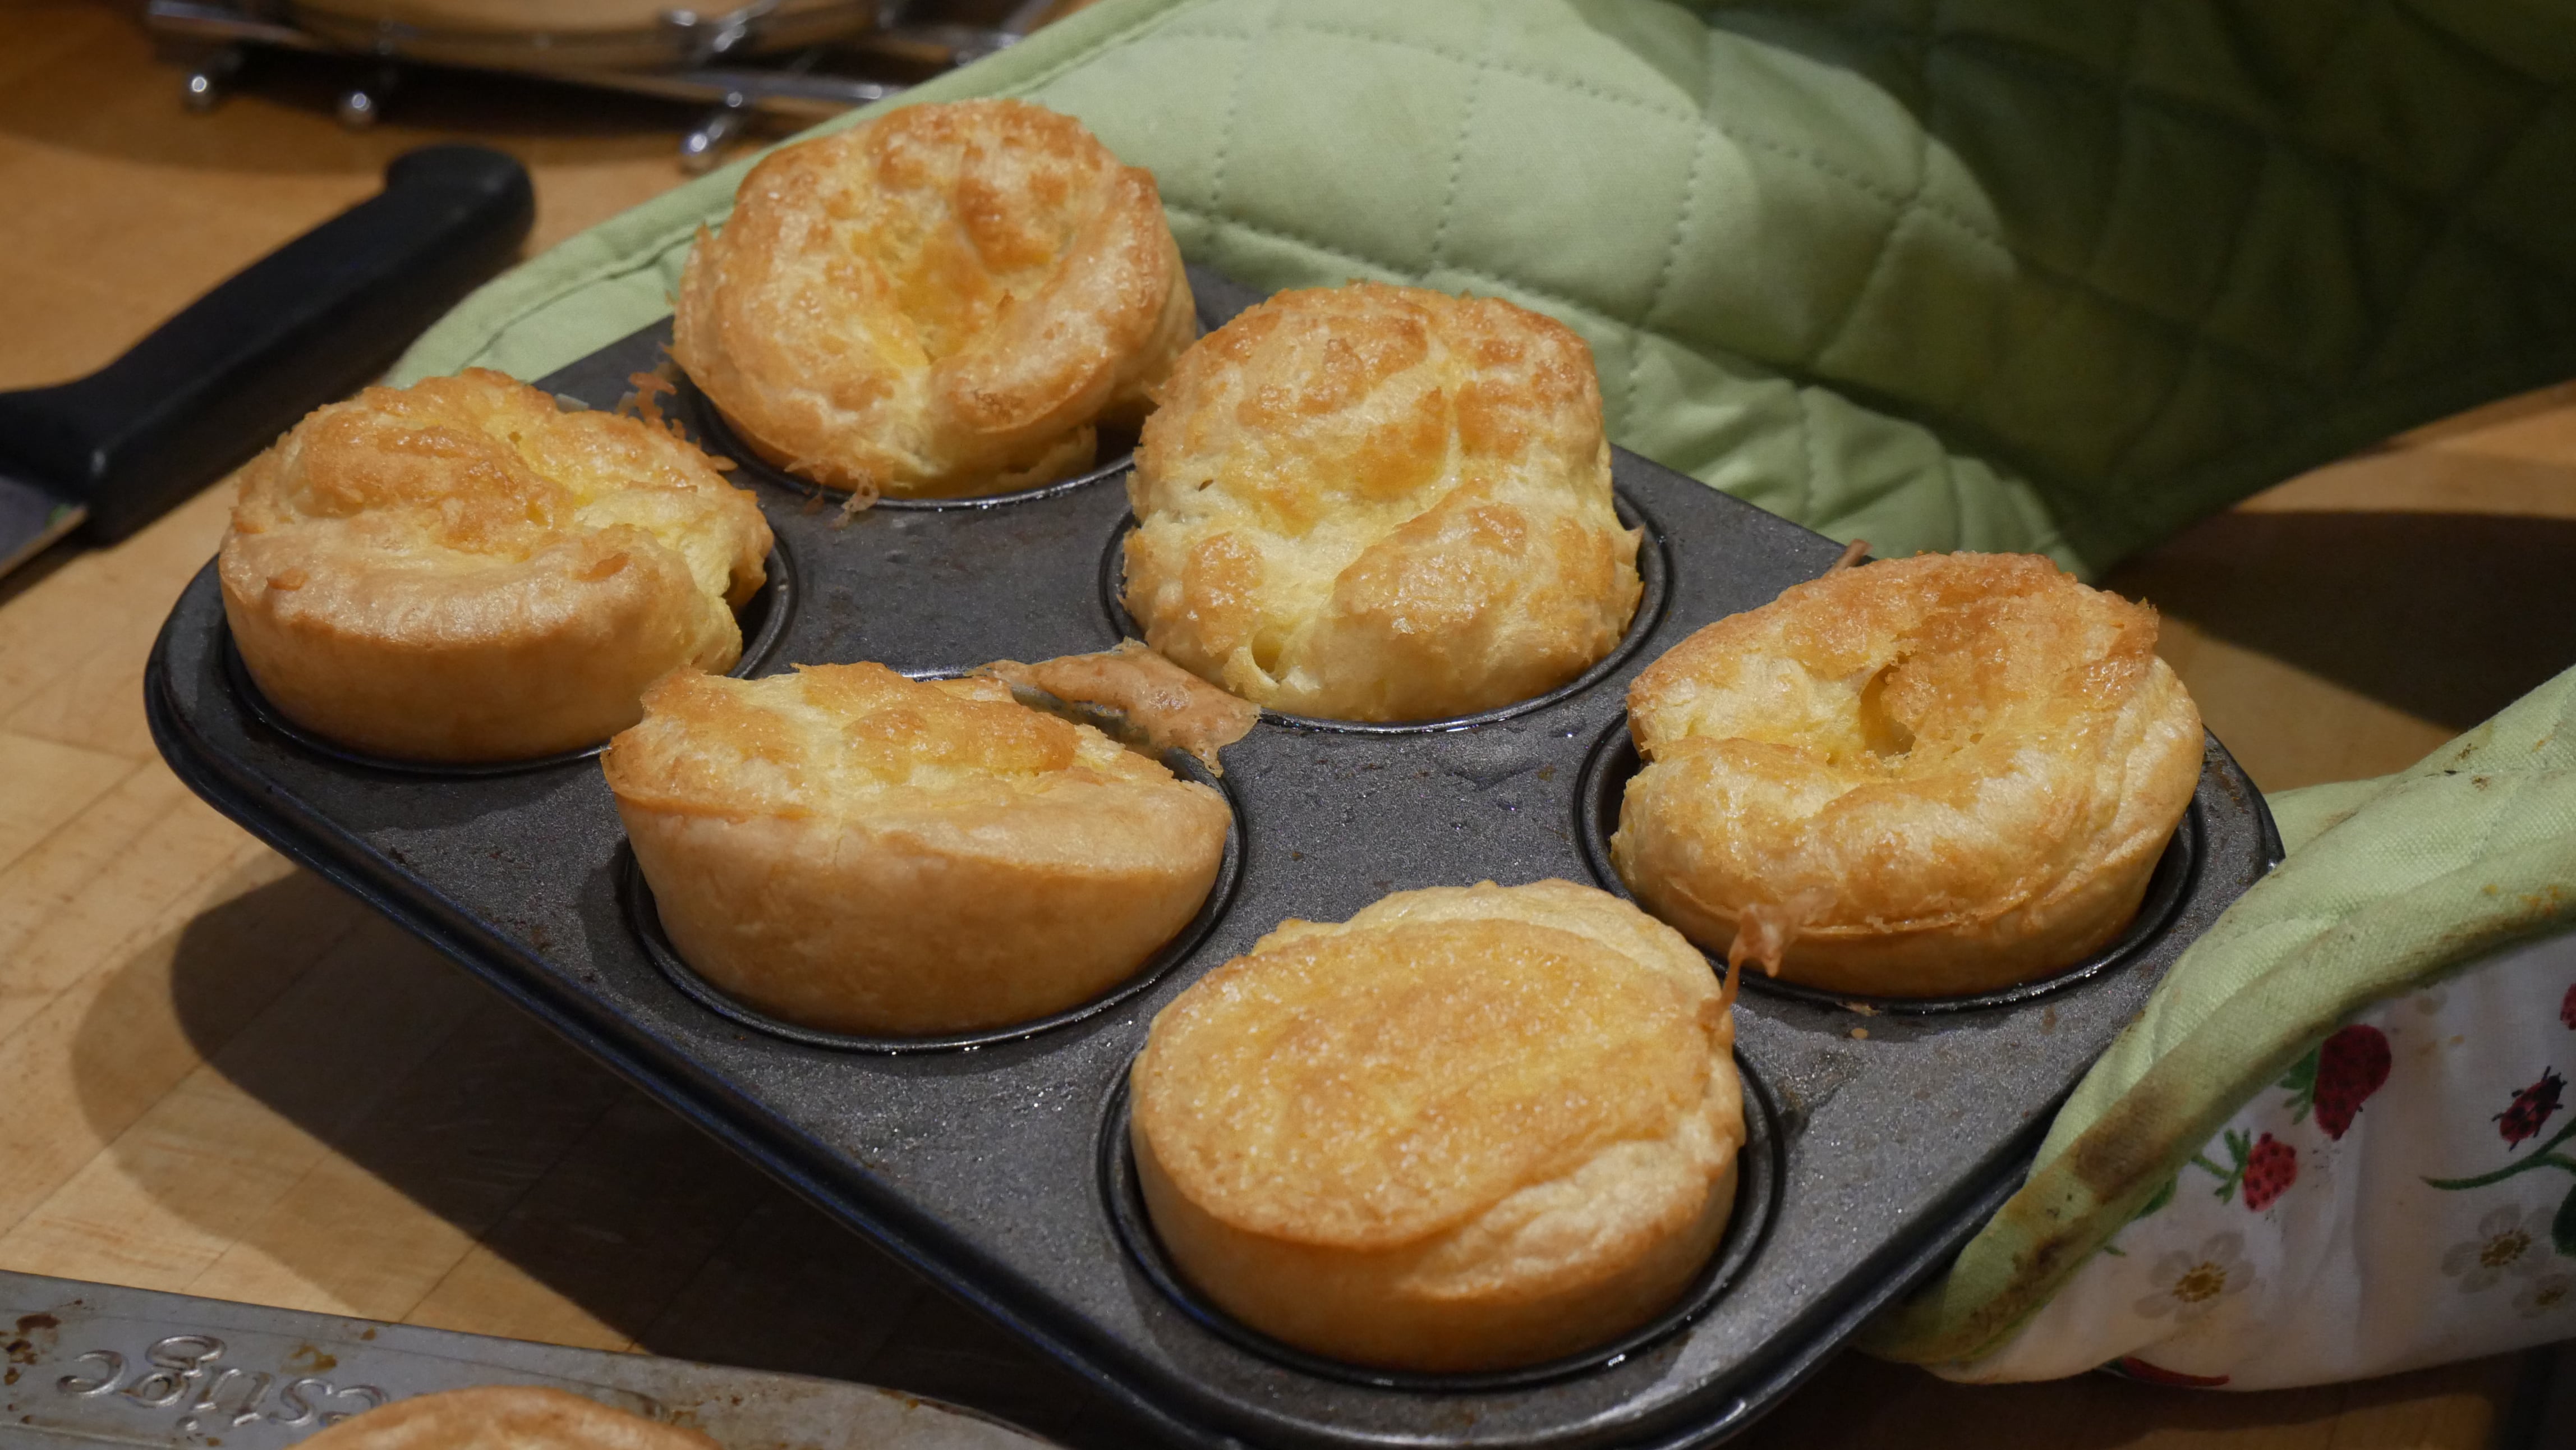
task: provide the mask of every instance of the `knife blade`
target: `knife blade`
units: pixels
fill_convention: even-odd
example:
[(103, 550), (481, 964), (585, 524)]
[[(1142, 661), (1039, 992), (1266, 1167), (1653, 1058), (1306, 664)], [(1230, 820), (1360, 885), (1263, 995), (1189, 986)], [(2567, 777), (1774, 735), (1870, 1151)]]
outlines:
[(0, 577), (5, 575), (78, 527), (87, 518), (87, 510), (77, 501), (54, 493), (37, 484), (0, 472)]
[(534, 219), (533, 191), (526, 169), (508, 155), (481, 146), (438, 145), (409, 152), (389, 163), (382, 192), (289, 242), (204, 295), (96, 374), (52, 387), (0, 393), (0, 575), (74, 531), (101, 545), (123, 538), (249, 457), (309, 411), (375, 378), (419, 331), (513, 256)]

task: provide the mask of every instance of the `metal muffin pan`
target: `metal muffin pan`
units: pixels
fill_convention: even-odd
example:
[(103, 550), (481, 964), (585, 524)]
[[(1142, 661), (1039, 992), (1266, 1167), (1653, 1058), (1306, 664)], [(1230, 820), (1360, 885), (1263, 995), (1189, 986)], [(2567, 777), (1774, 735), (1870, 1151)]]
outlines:
[[(1599, 1352), (1523, 1374), (1395, 1376), (1317, 1362), (1224, 1320), (1171, 1278), (1124, 1178), (1123, 1082), (1155, 1012), (1287, 916), (1338, 921), (1395, 889), (1561, 877), (1619, 888), (1596, 865), (1629, 678), (1692, 630), (1824, 571), (1836, 544), (1623, 451), (1613, 467), (1624, 508), (1647, 528), (1661, 596), (1614, 662), (1578, 688), (1523, 706), (1429, 726), (1356, 728), (1270, 717), (1224, 754), (1237, 830), (1224, 891), (1195, 939), (1154, 977), (1040, 1030), (931, 1051), (824, 1045), (714, 1009), (655, 961), (610, 795), (595, 764), (579, 760), (499, 775), (383, 768), (307, 744), (266, 722), (233, 674), (211, 567), (181, 595), (154, 650), (145, 693), (156, 741), (178, 774), (220, 810), (405, 925), (708, 1131), (1184, 1442), (1310, 1447), (1707, 1445), (1740, 1430), (1820, 1364), (1863, 1320), (1951, 1253), (2013, 1188), (2052, 1108), (2137, 1011), (2172, 960), (2281, 854), (2259, 794), (2214, 740), (2188, 825), (2165, 863), (2166, 912), (2102, 961), (2028, 994), (1935, 1012), (1851, 1009), (1749, 984), (1736, 1010), (1753, 1129), (1735, 1228), (1700, 1287), (1657, 1325)], [(850, 519), (746, 465), (798, 577), (763, 670), (871, 659), (915, 675), (1099, 649), (1121, 637), (1101, 573), (1128, 514), (1115, 472), (999, 505), (874, 509)], [(543, 381), (552, 391), (609, 407), (661, 356), (666, 327), (639, 332)], [(1204, 314), (1219, 320), (1255, 299), (1221, 278), (1193, 273)]]

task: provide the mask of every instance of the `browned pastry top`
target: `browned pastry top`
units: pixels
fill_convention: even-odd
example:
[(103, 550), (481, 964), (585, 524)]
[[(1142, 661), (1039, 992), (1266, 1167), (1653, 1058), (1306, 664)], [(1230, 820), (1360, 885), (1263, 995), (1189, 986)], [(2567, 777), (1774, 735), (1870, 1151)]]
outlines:
[(614, 791), (628, 803), (674, 812), (734, 816), (825, 817), (991, 801), (1082, 784), (1176, 784), (1168, 771), (1092, 730), (1019, 705), (1003, 681), (976, 677), (915, 682), (880, 664), (799, 666), (794, 674), (749, 681), (682, 673), (665, 678), (647, 696), (645, 721), (619, 736), (603, 763)]
[(689, 442), (640, 418), (561, 408), (549, 394), (480, 368), (400, 389), (378, 387), (314, 412), (246, 467), (218, 566), (228, 620), (243, 660), (271, 702), (302, 725), (349, 747), (406, 758), (445, 761), (525, 758), (594, 744), (636, 719), (643, 688), (671, 669), (725, 670), (739, 658), (742, 637), (733, 611), (761, 586), (772, 536), (756, 502)]
[(1017, 100), (980, 100), (906, 107), (854, 128), (780, 149), (749, 172), (722, 232), (701, 236), (686, 265), (676, 309), (674, 355), (755, 450), (803, 477), (864, 495), (962, 495), (1002, 491), (1076, 473), (1093, 460), (1096, 419), (1132, 419), (1196, 328), (1194, 306), (1151, 174), (1122, 164), (1076, 120)]
[(2035, 555), (1929, 555), (1837, 571), (1695, 633), (1639, 675), (1628, 695), (1633, 733), (1649, 767), (1630, 784), (1613, 859), (1648, 905), (1711, 947), (1727, 947), (1739, 921), (1774, 938), (1755, 954), (1814, 964), (1830, 965), (1839, 950), (1874, 954), (1828, 986), (1899, 995), (1994, 984), (2072, 960), (2117, 930), (2197, 784), (2202, 751), (2199, 717), (2180, 681), (2157, 656), (2154, 611), (2087, 587)]
[(1460, 1227), (1525, 1189), (1569, 1179), (1618, 1145), (1669, 1140), (1731, 1145), (1742, 1133), (1727, 1047), (1733, 1035), (1717, 978), (1679, 936), (1607, 894), (1563, 882), (1399, 892), (1340, 925), (1291, 921), (1195, 985), (1157, 1018), (1135, 1072), (1136, 1118), (1169, 1180), (1193, 1205), (1225, 1225), (1276, 1240), (1357, 1249), (1392, 1248)]
[(1237, 317), (1184, 353), (1147, 424), (1130, 490), (1139, 525), (1126, 546), (1126, 601), (1152, 645), (1179, 664), (1259, 704), (1303, 714), (1377, 721), (1465, 714), (1536, 695), (1571, 678), (1615, 645), (1638, 600), (1637, 535), (1617, 524), (1597, 381), (1587, 346), (1562, 324), (1507, 303), (1376, 284), (1283, 293)]

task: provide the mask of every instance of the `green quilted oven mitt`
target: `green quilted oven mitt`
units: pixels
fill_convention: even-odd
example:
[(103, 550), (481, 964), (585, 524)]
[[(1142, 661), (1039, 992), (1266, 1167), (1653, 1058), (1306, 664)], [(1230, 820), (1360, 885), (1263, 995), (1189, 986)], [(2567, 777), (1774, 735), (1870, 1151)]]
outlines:
[(2576, 673), (2570, 670), (2404, 773), (2286, 793), (2272, 801), (2290, 855), (2181, 957), (2141, 1014), (2060, 1108), (2028, 1180), (1943, 1276), (1865, 1333), (1864, 1346), (1969, 1379), (2040, 1378), (2123, 1358), (2138, 1372), (2249, 1387), (2325, 1383), (2576, 1335), (2576, 1158), (2564, 1154), (2558, 1087), (2576, 1068)]

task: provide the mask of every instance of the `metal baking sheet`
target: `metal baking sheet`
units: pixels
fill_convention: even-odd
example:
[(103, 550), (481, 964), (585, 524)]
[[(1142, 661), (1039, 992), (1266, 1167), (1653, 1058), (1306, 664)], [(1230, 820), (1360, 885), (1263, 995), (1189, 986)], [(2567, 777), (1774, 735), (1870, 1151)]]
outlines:
[[(1227, 753), (1224, 784), (1239, 818), (1232, 893), (1194, 948), (1144, 989), (1035, 1035), (955, 1050), (895, 1054), (798, 1042), (710, 1009), (660, 969), (634, 925), (617, 818), (595, 763), (476, 775), (370, 769), (265, 726), (233, 673), (211, 569), (178, 602), (155, 649), (146, 693), (156, 739), (178, 773), (221, 810), (395, 918), (706, 1129), (1182, 1441), (1313, 1447), (1707, 1445), (1738, 1431), (1815, 1368), (1865, 1317), (1946, 1256), (2011, 1189), (2052, 1108), (2134, 1014), (2179, 952), (2280, 855), (2261, 797), (2213, 739), (2196, 801), (2164, 864), (2164, 906), (2118, 952), (2040, 990), (1939, 1012), (1868, 1003), (1872, 1014), (1751, 984), (1739, 1004), (1740, 1055), (1764, 1133), (1739, 1229), (1684, 1317), (1606, 1351), (1525, 1375), (1447, 1379), (1369, 1374), (1283, 1352), (1188, 1300), (1122, 1200), (1119, 1085), (1155, 1011), (1285, 917), (1339, 920), (1393, 890), (1483, 881), (1594, 880), (1622, 766), (1624, 688), (1635, 672), (1701, 624), (1762, 603), (1833, 562), (1837, 544), (1622, 451), (1613, 468), (1623, 511), (1647, 526), (1651, 597), (1620, 651), (1572, 690), (1434, 728), (1351, 727), (1271, 717)], [(1121, 637), (1111, 550), (1129, 520), (1118, 472), (1005, 500), (882, 506), (844, 522), (830, 500), (743, 460), (798, 575), (781, 641), (764, 666), (873, 659), (916, 674), (1105, 648)], [(661, 358), (667, 330), (655, 327), (542, 381), (552, 391), (608, 407)], [(1254, 299), (1224, 279), (1194, 272), (1203, 314), (1218, 320)]]
[(978, 1414), (895, 1392), (821, 1379), (518, 1341), (0, 1271), (0, 1444), (67, 1449), (105, 1444), (167, 1450), (281, 1450), (355, 1414), (408, 1396), (476, 1386), (535, 1385), (567, 1390), (636, 1415), (706, 1431), (729, 1450), (1044, 1450), (1045, 1442)]

